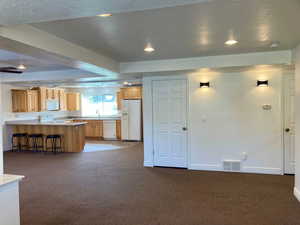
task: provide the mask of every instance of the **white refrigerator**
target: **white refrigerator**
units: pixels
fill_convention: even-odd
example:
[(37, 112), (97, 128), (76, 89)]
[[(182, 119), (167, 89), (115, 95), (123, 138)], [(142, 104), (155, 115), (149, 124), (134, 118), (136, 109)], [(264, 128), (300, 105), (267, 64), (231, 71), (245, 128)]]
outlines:
[(123, 100), (122, 103), (122, 107), (121, 128), (121, 134), (122, 140), (135, 141), (141, 141), (141, 100)]

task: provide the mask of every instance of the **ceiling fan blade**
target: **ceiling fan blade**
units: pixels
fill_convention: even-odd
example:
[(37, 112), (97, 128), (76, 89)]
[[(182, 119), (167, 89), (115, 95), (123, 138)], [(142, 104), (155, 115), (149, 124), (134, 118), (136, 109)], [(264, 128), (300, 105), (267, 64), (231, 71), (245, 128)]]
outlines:
[(21, 74), (24, 72), (19, 70), (18, 70), (14, 68), (15, 69), (6, 69), (0, 68), (0, 73), (10, 73)]
[(23, 71), (18, 69), (18, 68), (10, 66), (6, 66), (8, 67), (0, 67), (0, 73), (7, 73), (22, 74), (23, 72)]

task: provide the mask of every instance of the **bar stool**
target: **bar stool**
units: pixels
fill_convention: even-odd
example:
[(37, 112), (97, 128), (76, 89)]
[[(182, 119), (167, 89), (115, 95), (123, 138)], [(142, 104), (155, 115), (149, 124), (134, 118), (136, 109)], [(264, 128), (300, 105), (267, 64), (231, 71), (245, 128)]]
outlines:
[(19, 152), (23, 150), (28, 149), (28, 134), (26, 133), (14, 133), (12, 136), (12, 151), (19, 151)]
[[(48, 151), (50, 148), (51, 150), (55, 155), (59, 150), (62, 151), (62, 135), (56, 134), (52, 135), (47, 135), (46, 138), (46, 150)], [(50, 140), (50, 147), (48, 147), (48, 143)]]
[(44, 135), (42, 134), (32, 134), (28, 135), (29, 142), (28, 140), (29, 146), (29, 150), (35, 151), (36, 152), (40, 152), (44, 151)]

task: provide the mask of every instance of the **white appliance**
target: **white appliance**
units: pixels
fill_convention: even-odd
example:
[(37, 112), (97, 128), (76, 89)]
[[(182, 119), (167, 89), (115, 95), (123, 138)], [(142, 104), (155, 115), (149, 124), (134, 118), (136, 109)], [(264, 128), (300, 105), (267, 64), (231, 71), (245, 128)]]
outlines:
[(59, 109), (59, 101), (54, 99), (52, 100), (47, 100), (46, 104), (47, 106), (47, 110), (50, 111), (58, 111)]
[(121, 134), (122, 140), (140, 141), (141, 139), (141, 100), (123, 100), (122, 103), (122, 107), (121, 128)]
[(103, 123), (103, 138), (106, 140), (115, 140), (116, 138), (116, 120), (104, 120)]

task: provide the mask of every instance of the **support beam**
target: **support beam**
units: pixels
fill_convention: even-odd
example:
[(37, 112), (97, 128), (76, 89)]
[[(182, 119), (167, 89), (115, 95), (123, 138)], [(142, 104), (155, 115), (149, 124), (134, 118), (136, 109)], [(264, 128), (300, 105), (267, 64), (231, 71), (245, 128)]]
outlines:
[(96, 75), (92, 73), (87, 73), (83, 71), (74, 69), (67, 69), (65, 70), (54, 70), (48, 71), (28, 72), (24, 72), (21, 77), (19, 74), (14, 74), (2, 73), (1, 75), (1, 79), (3, 83), (20, 82), (32, 82), (34, 83), (38, 81), (38, 82), (47, 81), (51, 81), (53, 82), (58, 81), (60, 82), (66, 80), (71, 80), (83, 78), (95, 77)]
[(63, 65), (105, 76), (116, 76), (119, 71), (119, 63), (116, 61), (104, 55), (96, 53), (91, 50), (82, 47), (48, 33), (40, 30), (29, 25), (17, 25), (19, 26), (7, 27), (0, 27), (0, 36), (1, 40), (0, 48), (38, 58), (41, 56), (45, 56)]
[(145, 61), (135, 62), (120, 63), (120, 74), (132, 73), (163, 72), (174, 71), (193, 70), (203, 68), (214, 68), (237, 67), (248, 66), (266, 64), (274, 65), (275, 64), (291, 64), (292, 58), (292, 54), (290, 50), (285, 51), (281, 51), (265, 52), (253, 53), (230, 55), (214, 56), (191, 58), (172, 59), (162, 60)]

